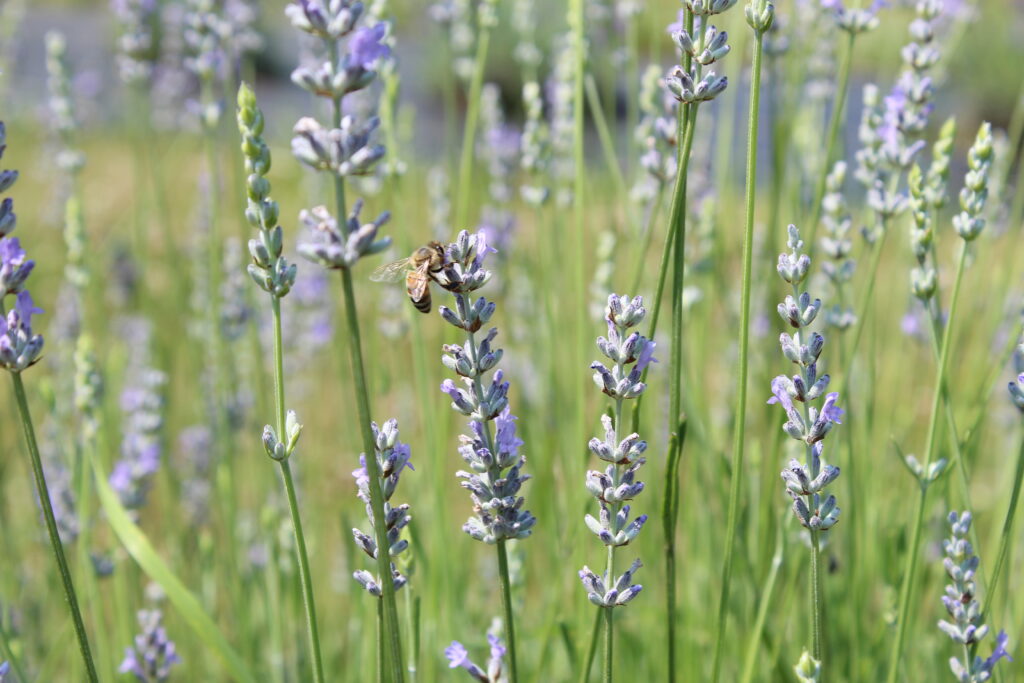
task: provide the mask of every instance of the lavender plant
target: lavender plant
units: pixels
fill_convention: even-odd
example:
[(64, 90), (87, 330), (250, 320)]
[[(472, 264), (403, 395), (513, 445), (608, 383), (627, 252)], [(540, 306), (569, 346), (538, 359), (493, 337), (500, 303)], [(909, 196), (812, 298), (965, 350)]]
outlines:
[[(536, 522), (535, 516), (523, 508), (525, 500), (519, 493), (529, 476), (523, 473), (526, 458), (518, 452), (523, 443), (516, 435), (516, 418), (511, 412), (508, 399), (509, 384), (500, 369), (495, 370), (503, 355), (503, 350), (492, 345), (499, 330), (492, 327), (479, 342), (476, 335), (494, 314), (497, 305), (474, 293), (487, 283), (492, 273), (483, 266), (487, 255), (494, 252), (482, 231), (473, 235), (463, 230), (445, 250), (445, 263), (439, 279), (442, 286), (454, 296), (455, 307), (441, 306), (438, 311), (445, 321), (466, 333), (466, 343), (445, 345), (442, 363), (459, 376), (463, 388), (448, 378), (442, 383), (441, 390), (451, 398), (453, 409), (470, 418), (468, 434), (461, 435), (460, 454), (471, 470), (456, 472), (473, 501), (474, 515), (462, 527), (474, 539), (496, 547), (509, 659), (509, 681), (517, 681), (516, 644), (507, 547), (507, 541), (529, 537)], [(493, 370), (490, 385), (485, 388), (484, 375)]]
[[(347, 177), (367, 173), (384, 154), (384, 146), (372, 143), (371, 135), (380, 122), (375, 118), (359, 123), (353, 115), (342, 115), (342, 102), (346, 95), (366, 87), (375, 77), (374, 65), (391, 51), (382, 41), (390, 28), (384, 23), (368, 26), (359, 26), (363, 4), (346, 0), (324, 4), (318, 0), (303, 0), (288, 4), (285, 11), (294, 27), (315, 37), (326, 55), (316, 67), (301, 66), (292, 73), (292, 81), (316, 95), (328, 99), (332, 105), (331, 128), (326, 129), (314, 119), (305, 116), (295, 125), (291, 151), (298, 159), (316, 170), (329, 173), (333, 180), (335, 207), (333, 215), (326, 207), (318, 207), (302, 215), (316, 228), (314, 241), (298, 245), (300, 253), (325, 267), (340, 271), (344, 296), (349, 348), (360, 432), (365, 454), (374, 453), (375, 441), (371, 428), (369, 394), (364, 366), (358, 313), (352, 280), (352, 269), (360, 258), (383, 251), (391, 241), (377, 236), (379, 228), (389, 217), (386, 213), (371, 223), (362, 224), (358, 221), (363, 201), (357, 201), (350, 216), (346, 210), (345, 181)], [(393, 582), (383, 578), (391, 576), (390, 558), (384, 553), (378, 553), (376, 558), (383, 603), (378, 615), (387, 650), (381, 661), (389, 662), (392, 678), (398, 683), (404, 679), (400, 632)], [(385, 520), (384, 504), (376, 458), (366, 458), (371, 508), (375, 520)], [(378, 548), (389, 547), (386, 524), (377, 524), (374, 529)], [(346, 51), (340, 50), (344, 38)]]
[[(686, 212), (688, 172), (700, 104), (711, 101), (727, 88), (728, 79), (704, 68), (711, 66), (730, 52), (727, 33), (708, 23), (712, 17), (731, 8), (737, 0), (687, 0), (678, 25), (670, 26), (669, 31), (680, 55), (680, 62), (665, 79), (665, 88), (677, 100), (676, 127), (677, 151), (676, 172), (665, 244), (662, 255), (648, 338), (655, 338), (662, 295), (671, 257), (672, 264), (671, 307), (672, 322), (669, 383), (670, 391), (669, 421), (672, 432), (666, 470), (668, 485), (666, 501), (676, 501), (675, 489), (678, 484), (678, 464), (682, 447), (682, 435), (676, 427), (682, 423), (681, 397), (682, 391), (683, 298), (686, 249)], [(670, 529), (666, 529), (666, 559), (668, 567), (668, 589), (667, 632), (670, 662), (674, 657), (675, 599), (674, 518), (669, 520)], [(639, 412), (639, 400), (634, 409), (634, 426)]]
[[(0, 203), (0, 365), (10, 373), (15, 397), (29, 455), (37, 492), (52, 550), (74, 626), (76, 637), (89, 681), (96, 683), (98, 678), (69, 568), (64, 553), (51, 501), (21, 373), (39, 361), (44, 342), (42, 335), (32, 332), (32, 316), (42, 313), (42, 309), (36, 307), (25, 283), (36, 263), (28, 258), (18, 239), (9, 236), (16, 226), (16, 218), (12, 197), (5, 197)], [(6, 194), (18, 179), (18, 170), (0, 170), (0, 193)], [(0, 160), (6, 148), (6, 128), (4, 122), (0, 121)], [(13, 296), (15, 300), (11, 310), (6, 310), (7, 296)]]
[(654, 358), (655, 342), (630, 329), (641, 324), (646, 314), (642, 297), (611, 294), (608, 298), (605, 317), (608, 327), (608, 337), (597, 337), (597, 347), (614, 364), (611, 369), (598, 360), (591, 363), (595, 384), (613, 400), (613, 413), (601, 416), (605, 432), (604, 441), (593, 437), (588, 445), (591, 452), (601, 460), (609, 463), (603, 472), (591, 470), (586, 474), (586, 489), (597, 499), (600, 510), (599, 518), (585, 515), (586, 526), (607, 546), (606, 571), (600, 576), (585, 565), (578, 573), (591, 602), (604, 610), (604, 681), (613, 679), (613, 609), (628, 603), (640, 593), (642, 585), (632, 583), (632, 577), (643, 564), (637, 558), (622, 575), (615, 575), (615, 549), (627, 545), (637, 537), (649, 517), (644, 513), (630, 520), (630, 502), (644, 490), (644, 483), (636, 480), (638, 470), (647, 462), (643, 456), (648, 445), (635, 432), (620, 438), (623, 427), (623, 405), (625, 400), (637, 398), (647, 389), (641, 377)]
[(254, 92), (244, 84), (239, 88), (237, 122), (243, 140), (241, 149), (245, 158), (247, 206), (245, 214), (247, 222), (258, 231), (258, 237), (249, 241), (248, 246), (252, 262), (246, 267), (250, 277), (270, 298), (274, 324), (275, 406), (276, 426), (264, 425), (262, 440), (267, 455), (279, 464), (291, 515), (297, 563), (299, 567), (314, 680), (322, 683), (324, 677), (314, 596), (305, 539), (289, 459), (294, 452), (302, 429), (295, 412), (286, 410), (285, 398), (281, 301), (289, 292), (296, 279), (297, 267), (283, 256), (283, 228), (278, 224), (279, 210), (277, 202), (270, 198), (270, 184), (266, 177), (271, 165), (270, 151), (262, 137), (264, 122), (263, 114), (257, 105)]
[(952, 510), (947, 517), (952, 535), (942, 543), (945, 554), (943, 564), (950, 581), (941, 599), (952, 621), (940, 620), (937, 626), (962, 648), (960, 654), (949, 659), (950, 668), (958, 683), (980, 683), (990, 679), (996, 663), (1004, 658), (1013, 661), (1007, 650), (1008, 636), (1003, 630), (998, 633), (992, 654), (986, 659), (972, 653), (989, 632), (989, 627), (983, 621), (981, 607), (976, 597), (975, 577), (980, 563), (967, 536), (973, 518), (968, 510), (960, 514)]
[(169, 680), (172, 667), (181, 661), (176, 649), (174, 642), (170, 640), (162, 622), (162, 612), (158, 609), (139, 611), (137, 616), (141, 631), (135, 638), (133, 646), (125, 649), (125, 657), (118, 669), (119, 673), (133, 675), (137, 683), (164, 683)]
[(988, 177), (992, 162), (991, 124), (983, 123), (968, 154), (968, 167), (960, 197), (961, 211), (952, 218), (953, 226), (962, 241), (949, 307), (949, 315), (942, 337), (936, 371), (936, 382), (933, 394), (924, 461), (919, 471), (914, 472), (919, 485), (920, 494), (912, 528), (911, 544), (908, 549), (900, 590), (897, 632), (891, 650), (887, 676), (888, 683), (895, 683), (898, 677), (910, 608), (917, 576), (917, 565), (929, 486), (941, 475), (941, 467), (933, 467), (938, 441), (938, 415), (951, 352), (951, 342), (964, 272), (971, 243), (979, 236), (985, 225), (983, 214), (987, 197)]
[[(774, 5), (767, 0), (751, 0), (745, 8), (746, 22), (754, 33), (752, 72), (749, 106), (745, 201), (746, 205), (741, 298), (741, 316), (739, 336), (739, 370), (735, 429), (725, 555), (722, 574), (723, 580), (718, 613), (718, 629), (713, 666), (712, 680), (718, 682), (720, 673), (722, 646), (725, 638), (726, 614), (730, 588), (735, 540), (741, 499), (749, 365), (749, 341), (754, 233), (754, 222), (761, 73), (764, 37), (774, 21)], [(715, 42), (713, 38), (705, 51), (713, 55)], [(696, 56), (698, 63), (706, 59), (704, 53)], [(674, 662), (670, 660), (670, 670), (674, 670)]]
[[(811, 542), (811, 574), (812, 656), (819, 667), (824, 664), (822, 625), (822, 595), (820, 564), (821, 534), (836, 525), (840, 512), (834, 495), (825, 496), (827, 486), (840, 476), (839, 468), (823, 462), (822, 455), (825, 438), (835, 424), (841, 424), (843, 410), (837, 406), (839, 395), (835, 392), (825, 393), (830, 381), (829, 374), (818, 375), (818, 361), (826, 340), (821, 334), (808, 330), (821, 309), (821, 299), (812, 299), (801, 286), (807, 277), (811, 262), (809, 256), (801, 252), (803, 243), (795, 226), (789, 225), (787, 245), (792, 252), (780, 254), (777, 269), (781, 278), (792, 286), (792, 292), (778, 307), (779, 315), (796, 331), (791, 335), (784, 333), (780, 336), (780, 345), (784, 356), (799, 367), (799, 373), (791, 377), (784, 375), (776, 376), (771, 383), (772, 398), (767, 402), (781, 405), (788, 417), (782, 428), (791, 438), (804, 443), (806, 450), (806, 463), (793, 459), (782, 473), (787, 493), (793, 500), (793, 511), (800, 524), (809, 530)], [(810, 405), (825, 396), (819, 407)], [(803, 403), (803, 410), (798, 409), (795, 402)]]

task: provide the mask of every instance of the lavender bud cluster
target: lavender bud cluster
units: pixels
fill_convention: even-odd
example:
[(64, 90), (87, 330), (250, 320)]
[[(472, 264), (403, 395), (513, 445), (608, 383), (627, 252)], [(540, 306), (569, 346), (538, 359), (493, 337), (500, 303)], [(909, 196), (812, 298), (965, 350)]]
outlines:
[[(396, 419), (390, 419), (380, 429), (375, 422), (371, 425), (375, 443), (375, 457), (377, 461), (380, 486), (384, 501), (384, 522), (389, 545), (388, 554), (390, 558), (395, 558), (409, 547), (408, 541), (401, 538), (402, 529), (411, 521), (408, 504), (393, 506), (391, 499), (398, 485), (401, 473), (405, 468), (414, 469), (410, 461), (410, 446), (398, 441), (399, 431)], [(357, 484), (359, 498), (364, 502), (371, 527), (377, 528), (370, 502), (370, 481), (366, 466), (366, 454), (360, 454), (360, 468), (352, 472)], [(364, 569), (353, 572), (354, 578), (373, 596), (382, 598), (381, 578)], [(375, 532), (368, 534), (354, 527), (352, 531), (356, 544), (372, 559), (377, 559), (377, 546)], [(406, 584), (408, 579), (399, 572), (392, 561), (391, 567), (393, 584), (396, 591)]]
[(836, 26), (851, 35), (855, 35), (873, 30), (879, 25), (878, 13), (880, 9), (886, 6), (885, 0), (874, 0), (870, 6), (866, 8), (855, 7), (847, 8), (842, 0), (821, 0), (822, 8), (833, 12)]
[(142, 630), (135, 638), (134, 645), (125, 649), (125, 656), (118, 670), (121, 674), (132, 674), (139, 683), (164, 683), (169, 680), (172, 667), (181, 661), (176, 649), (174, 642), (170, 640), (162, 622), (162, 614), (159, 609), (139, 610), (137, 617)]
[(118, 24), (120, 32), (117, 41), (117, 59), (120, 76), (123, 82), (130, 85), (141, 85), (147, 82), (152, 72), (159, 53), (156, 29), (158, 23), (159, 3), (155, 0), (111, 0), (110, 6)]
[(853, 244), (848, 235), (852, 225), (852, 218), (843, 194), (843, 189), (847, 168), (846, 161), (837, 161), (826, 178), (826, 192), (822, 201), (822, 220), (826, 234), (820, 239), (820, 245), (823, 252), (830, 260), (823, 262), (822, 269), (831, 282), (837, 302), (824, 312), (826, 324), (840, 331), (850, 328), (856, 321), (856, 315), (851, 306), (845, 305), (845, 288), (854, 275), (855, 262), (850, 256)]
[(295, 283), (297, 266), (288, 262), (283, 255), (283, 230), (278, 223), (279, 209), (277, 202), (270, 198), (271, 186), (266, 176), (271, 166), (271, 153), (263, 139), (264, 117), (256, 102), (255, 94), (249, 86), (244, 83), (239, 87), (237, 120), (242, 139), (241, 148), (245, 159), (247, 202), (245, 216), (248, 223), (258, 231), (258, 238), (249, 240), (248, 247), (252, 262), (247, 267), (248, 274), (260, 288), (279, 299), (284, 297)]
[[(466, 333), (466, 344), (448, 344), (443, 347), (442, 363), (459, 376), (462, 387), (449, 378), (441, 384), (441, 390), (450, 397), (453, 409), (470, 418), (468, 434), (461, 434), (459, 452), (470, 470), (457, 472), (461, 485), (470, 492), (475, 514), (463, 525), (463, 530), (476, 540), (490, 544), (529, 536), (537, 519), (527, 510), (523, 509), (524, 499), (519, 493), (523, 485), (530, 477), (522, 472), (527, 459), (518, 452), (523, 443), (516, 435), (515, 417), (511, 412), (508, 399), (509, 384), (498, 366), (504, 351), (493, 346), (498, 330), (491, 327), (481, 341), (474, 335), (491, 319), (496, 307), (483, 296), (474, 298), (474, 293), (488, 282), (492, 274), (484, 266), (486, 255), (496, 251), (487, 244), (485, 233), (461, 231), (455, 241), (446, 247), (444, 265), (439, 277), (439, 284), (454, 295), (455, 307), (440, 306), (439, 313), (445, 321)], [(492, 370), (494, 375), (485, 387), (484, 377)]]
[[(292, 81), (318, 96), (331, 100), (340, 112), (340, 101), (350, 93), (366, 88), (376, 77), (375, 65), (390, 56), (391, 49), (386, 42), (389, 26), (383, 21), (372, 26), (360, 26), (364, 13), (363, 3), (350, 0), (301, 0), (289, 4), (285, 11), (293, 26), (319, 39), (324, 55), (317, 66), (300, 66), (292, 74)], [(337, 120), (337, 126), (326, 128), (312, 117), (303, 117), (295, 125), (291, 144), (293, 156), (318, 171), (328, 172), (338, 178), (369, 174), (385, 152), (384, 146), (373, 142), (373, 134), (381, 122), (376, 116), (360, 122), (355, 115), (345, 115)], [(312, 229), (313, 239), (299, 244), (299, 252), (307, 258), (328, 268), (351, 268), (363, 256), (381, 252), (390, 245), (390, 239), (377, 237), (378, 230), (389, 218), (386, 212), (370, 223), (359, 223), (362, 201), (357, 201), (349, 217), (333, 216), (323, 205), (302, 213), (299, 220)], [(344, 48), (338, 43), (344, 39)]]
[(737, 0), (687, 0), (687, 4), (695, 18), (693, 35), (683, 26), (671, 31), (671, 37), (681, 54), (690, 56), (691, 62), (689, 70), (680, 65), (675, 66), (665, 78), (665, 86), (671, 95), (680, 102), (689, 104), (710, 101), (726, 89), (729, 80), (724, 76), (716, 76), (714, 71), (704, 72), (704, 68), (712, 65), (727, 54), (731, 48), (727, 43), (728, 33), (706, 23), (710, 17), (725, 11), (734, 5)]
[(968, 650), (984, 639), (990, 630), (982, 621), (982, 609), (976, 597), (975, 577), (979, 566), (979, 559), (967, 537), (972, 518), (968, 510), (960, 514), (953, 510), (948, 516), (952, 536), (943, 541), (944, 555), (943, 564), (950, 581), (941, 599), (952, 621), (939, 620), (938, 627), (964, 649), (964, 662), (957, 657), (951, 657), (949, 662), (952, 673), (960, 683), (981, 683), (990, 679), (995, 665), (1002, 658), (1011, 659), (1007, 650), (1008, 635), (1001, 630), (996, 637), (996, 643), (991, 655), (986, 660), (976, 655), (971, 659)]
[[(611, 369), (598, 360), (591, 364), (596, 385), (614, 401), (614, 417), (604, 413), (601, 419), (605, 432), (604, 439), (592, 438), (588, 445), (590, 451), (607, 465), (603, 471), (589, 470), (586, 476), (586, 488), (597, 501), (600, 510), (598, 519), (589, 514), (585, 516), (586, 525), (609, 549), (610, 559), (614, 548), (627, 545), (637, 537), (648, 518), (646, 513), (632, 519), (630, 502), (644, 490), (644, 483), (637, 480), (638, 470), (647, 462), (643, 456), (648, 444), (635, 432), (620, 439), (623, 401), (641, 396), (647, 386), (640, 379), (646, 369), (654, 361), (655, 343), (631, 328), (638, 326), (646, 315), (642, 297), (611, 294), (608, 298), (605, 313), (609, 336), (597, 338), (597, 347), (612, 364)], [(632, 583), (632, 577), (643, 564), (637, 558), (624, 573), (616, 577), (610, 560), (608, 570), (601, 577), (585, 565), (578, 573), (591, 602), (600, 607), (611, 608), (628, 603), (640, 593), (642, 585)]]
[(959, 197), (961, 211), (953, 217), (953, 226), (959, 236), (968, 242), (976, 239), (985, 226), (984, 209), (988, 194), (989, 175), (993, 160), (993, 145), (991, 125), (986, 121), (980, 128), (968, 153), (968, 168)]
[(504, 683), (507, 679), (503, 661), (506, 654), (506, 649), (498, 635), (492, 630), (487, 635), (490, 648), (490, 656), (485, 670), (470, 660), (468, 651), (460, 641), (452, 641), (451, 645), (443, 651), (448, 660), (450, 668), (462, 668), (474, 679), (482, 683)]
[[(0, 315), (0, 365), (12, 372), (21, 372), (39, 360), (44, 343), (42, 335), (33, 333), (31, 317), (44, 311), (36, 307), (29, 292), (25, 288), (25, 284), (35, 265), (34, 260), (27, 259), (18, 239), (9, 236), (16, 226), (17, 219), (12, 197), (4, 197), (0, 204), (0, 304), (10, 295), (16, 296), (14, 306), (4, 315)], [(18, 179), (18, 171), (3, 169), (0, 173), (0, 193), (6, 193)], [(0, 161), (6, 149), (6, 127), (0, 120)]]
[[(820, 299), (811, 300), (810, 295), (799, 287), (807, 277), (811, 261), (801, 250), (803, 243), (795, 226), (790, 225), (787, 244), (791, 252), (779, 254), (777, 270), (782, 279), (791, 284), (793, 292), (778, 307), (779, 315), (795, 330), (793, 334), (781, 333), (780, 344), (784, 356), (799, 367), (799, 373), (792, 376), (780, 375), (771, 381), (772, 398), (767, 403), (782, 405), (787, 417), (782, 429), (792, 438), (803, 442), (807, 447), (808, 462), (804, 464), (795, 459), (781, 472), (788, 493), (793, 499), (794, 512), (800, 524), (813, 531), (827, 531), (838, 521), (839, 511), (834, 494), (823, 499), (825, 488), (840, 475), (839, 468), (822, 462), (823, 441), (834, 425), (840, 423), (844, 411), (836, 405), (839, 397), (835, 392), (825, 394), (830, 378), (828, 374), (818, 375), (817, 364), (825, 342), (823, 335), (808, 330), (822, 308)], [(824, 399), (819, 408), (810, 404), (824, 395)], [(803, 412), (797, 409), (795, 402), (804, 404)]]
[(540, 85), (535, 81), (530, 81), (524, 84), (522, 92), (523, 104), (526, 118), (521, 136), (520, 165), (530, 179), (520, 187), (520, 195), (526, 203), (536, 208), (545, 204), (550, 196), (550, 190), (543, 181), (550, 163), (550, 131), (543, 114), (544, 105)]
[(676, 174), (677, 156), (675, 149), (678, 142), (677, 137), (676, 114), (677, 101), (665, 86), (662, 71), (658, 65), (649, 64), (641, 75), (638, 106), (640, 117), (636, 128), (633, 133), (634, 142), (638, 148), (638, 161), (645, 174), (639, 175), (631, 192), (631, 197), (638, 202), (652, 202)]
[(53, 126), (61, 137), (62, 148), (57, 157), (57, 166), (73, 173), (79, 170), (84, 163), (84, 155), (72, 147), (72, 137), (78, 126), (75, 116), (75, 106), (67, 61), (67, 47), (64, 35), (58, 32), (52, 31), (46, 34), (46, 63), (48, 76), (47, 83), (49, 93), (48, 108), (51, 114)]
[(220, 91), (219, 85), (227, 75), (226, 36), (230, 35), (230, 28), (221, 14), (223, 7), (215, 0), (186, 0), (183, 35), (186, 55), (183, 65), (199, 79), (201, 86), (201, 100), (195, 107), (200, 122), (206, 130), (216, 127), (222, 114), (223, 105), (215, 93)]
[[(1016, 380), (1009, 383), (1008, 388), (1011, 399), (1015, 406), (1024, 414), (1024, 371), (1017, 376)], [(1024, 342), (1018, 348), (1018, 356), (1024, 355)]]

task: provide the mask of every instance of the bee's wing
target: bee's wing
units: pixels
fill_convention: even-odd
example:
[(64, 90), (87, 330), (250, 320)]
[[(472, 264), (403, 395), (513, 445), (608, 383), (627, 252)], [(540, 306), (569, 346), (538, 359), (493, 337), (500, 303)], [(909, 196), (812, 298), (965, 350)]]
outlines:
[(381, 282), (399, 282), (403, 276), (408, 267), (409, 259), (406, 258), (380, 266), (373, 271), (370, 277), (370, 281)]
[(408, 293), (412, 302), (417, 302), (423, 299), (428, 290), (430, 280), (428, 275), (427, 275), (429, 264), (425, 264), (414, 271), (409, 272), (406, 280)]

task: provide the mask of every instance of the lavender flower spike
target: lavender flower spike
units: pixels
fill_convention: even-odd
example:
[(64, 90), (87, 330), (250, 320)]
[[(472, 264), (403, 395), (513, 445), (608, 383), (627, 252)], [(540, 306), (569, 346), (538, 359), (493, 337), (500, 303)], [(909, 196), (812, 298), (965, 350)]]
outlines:
[(1008, 636), (1002, 631), (996, 636), (996, 644), (990, 657), (983, 660), (978, 654), (968, 661), (968, 649), (977, 645), (989, 632), (988, 626), (982, 622), (982, 609), (976, 597), (975, 577), (979, 566), (979, 559), (967, 537), (971, 522), (971, 513), (966, 511), (961, 514), (953, 511), (947, 515), (952, 535), (943, 542), (945, 556), (943, 563), (950, 580), (942, 600), (951, 621), (940, 620), (937, 626), (964, 650), (964, 662), (953, 656), (948, 662), (955, 678), (962, 683), (979, 683), (991, 679), (993, 667), (1002, 657), (1012, 661), (1007, 649)]
[(163, 683), (169, 680), (170, 671), (173, 665), (181, 661), (174, 644), (169, 638), (162, 624), (162, 615), (160, 610), (139, 610), (138, 620), (142, 630), (135, 638), (134, 646), (125, 649), (125, 657), (118, 669), (119, 673), (132, 673), (139, 683)]
[[(408, 504), (393, 506), (390, 500), (396, 490), (401, 473), (405, 468), (414, 469), (410, 461), (410, 447), (398, 441), (399, 430), (396, 420), (390, 419), (379, 428), (375, 422), (371, 424), (375, 443), (375, 457), (377, 461), (380, 487), (383, 495), (386, 532), (389, 545), (388, 554), (392, 559), (408, 548), (408, 541), (400, 538), (403, 529), (411, 520)], [(352, 472), (358, 488), (358, 496), (365, 504), (371, 527), (376, 525), (371, 505), (369, 476), (366, 465), (366, 454), (361, 454), (360, 459), (360, 468)], [(364, 570), (354, 571), (354, 578), (373, 596), (382, 598), (381, 578)], [(368, 534), (354, 528), (352, 532), (356, 543), (370, 558), (377, 559), (377, 545), (374, 532)], [(407, 583), (407, 578), (398, 571), (392, 562), (392, 580), (396, 591)]]
[(508, 385), (501, 370), (495, 370), (489, 384), (485, 385), (483, 376), (494, 369), (503, 352), (492, 347), (498, 329), (492, 327), (483, 339), (478, 341), (474, 333), (490, 320), (496, 307), (483, 297), (473, 299), (472, 294), (490, 279), (490, 272), (483, 267), (486, 255), (495, 251), (488, 246), (484, 231), (471, 235), (463, 230), (455, 241), (446, 248), (446, 263), (439, 277), (442, 286), (455, 296), (455, 310), (442, 305), (438, 311), (446, 321), (469, 334), (465, 345), (445, 345), (443, 363), (458, 374), (462, 387), (450, 378), (442, 383), (441, 390), (451, 398), (454, 409), (470, 418), (469, 433), (461, 435), (459, 451), (470, 470), (457, 472), (461, 485), (470, 492), (476, 514), (463, 527), (464, 531), (477, 540), (490, 544), (529, 536), (536, 520), (528, 510), (521, 509), (525, 500), (518, 493), (530, 476), (522, 473), (526, 458), (518, 453), (523, 443), (516, 435), (515, 418), (508, 404)]

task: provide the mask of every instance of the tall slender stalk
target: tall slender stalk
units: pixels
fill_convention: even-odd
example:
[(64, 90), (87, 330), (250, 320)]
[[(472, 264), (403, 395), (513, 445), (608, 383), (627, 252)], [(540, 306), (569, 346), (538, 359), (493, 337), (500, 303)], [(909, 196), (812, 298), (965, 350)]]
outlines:
[(284, 358), (282, 327), (281, 300), (290, 290), (295, 281), (296, 267), (282, 256), (282, 228), (277, 224), (278, 206), (269, 196), (270, 186), (265, 177), (270, 168), (270, 151), (262, 139), (263, 119), (252, 90), (243, 83), (238, 92), (238, 123), (243, 142), (241, 147), (245, 159), (247, 203), (246, 220), (259, 231), (259, 239), (250, 240), (250, 250), (253, 262), (249, 267), (249, 274), (269, 296), (273, 320), (274, 400), (275, 434), (269, 425), (264, 428), (263, 443), (270, 457), (278, 462), (290, 512), (314, 681), (323, 683), (325, 678), (308, 553), (289, 459), (301, 432), (301, 426), (286, 412)]
[[(301, 587), (313, 668), (314, 681), (321, 683), (325, 680), (321, 652), (314, 597), (305, 539), (293, 479), (288, 458), (279, 461), (282, 478), (286, 491), (296, 547), (296, 555), (299, 566)], [(271, 294), (274, 325), (275, 399), (277, 430), (281, 438), (285, 438), (286, 428), (282, 332), (280, 298)]]
[(59, 570), (66, 601), (70, 611), (81, 656), (85, 665), (87, 678), (92, 683), (98, 683), (98, 677), (68, 564), (65, 557), (55, 518), (43, 469), (32, 420), (20, 372), (11, 372), (12, 383), (30, 459), (38, 496), (43, 513), (52, 551)]
[[(765, 25), (764, 29), (754, 28), (755, 37), (753, 51), (747, 141), (744, 248), (741, 299), (741, 318), (739, 336), (739, 369), (734, 446), (732, 457), (731, 480), (721, 590), (718, 608), (717, 627), (712, 674), (712, 682), (719, 681), (726, 625), (736, 532), (738, 523), (743, 473), (745, 426), (749, 367), (749, 338), (755, 198), (762, 53)], [(756, 11), (753, 2), (748, 8), (748, 21)], [(772, 20), (769, 14), (768, 26)]]
[[(374, 453), (375, 444), (371, 428), (368, 385), (366, 379), (358, 314), (350, 269), (343, 267), (340, 271), (343, 291), (345, 315), (348, 332), (347, 337), (360, 432), (364, 448), (373, 517), (378, 521), (374, 524), (375, 540), (377, 547), (377, 571), (381, 583), (384, 623), (383, 628), (390, 653), (390, 666), (394, 683), (401, 683), (404, 679), (404, 670), (400, 628), (389, 554), (390, 543), (387, 538), (382, 490), (380, 486), (379, 468)], [(339, 223), (345, 220), (347, 213), (344, 180), (340, 175), (334, 175), (335, 214)], [(342, 115), (341, 97), (332, 99), (332, 115), (334, 128), (340, 127)], [(333, 44), (332, 59), (336, 60), (337, 45)]]
[[(899, 665), (906, 634), (914, 587), (929, 484), (928, 479), (920, 479), (920, 495), (913, 522), (911, 539), (901, 586), (897, 620), (896, 636), (892, 646), (886, 679), (888, 683), (896, 683), (899, 672)], [(936, 383), (933, 395), (923, 472), (928, 472), (936, 450), (941, 393), (947, 370), (958, 301), (968, 252), (969, 242), (963, 241), (951, 296), (949, 317), (943, 336), (940, 357), (936, 372)]]
[[(377, 547), (377, 568), (381, 583), (384, 605), (384, 626), (389, 647), (392, 676), (395, 683), (400, 683), (404, 678), (404, 671), (399, 623), (389, 554), (387, 550), (390, 546), (387, 537), (387, 526), (382, 522), (385, 518), (378, 466), (374, 454), (374, 442), (370, 424), (369, 398), (364, 366), (358, 315), (354, 294), (351, 273), (348, 269), (341, 269), (341, 277), (344, 296), (348, 339), (359, 425), (366, 457), (366, 464), (371, 496), (371, 508), (375, 520), (382, 520), (374, 525)], [(338, 195), (339, 217), (344, 216), (344, 192)]]
[(508, 645), (509, 669), (509, 683), (515, 683), (518, 679), (518, 675), (513, 610), (511, 592), (511, 586), (506, 545), (506, 540), (501, 540), (496, 544), (499, 570), (499, 576), (503, 609), (505, 633)]

